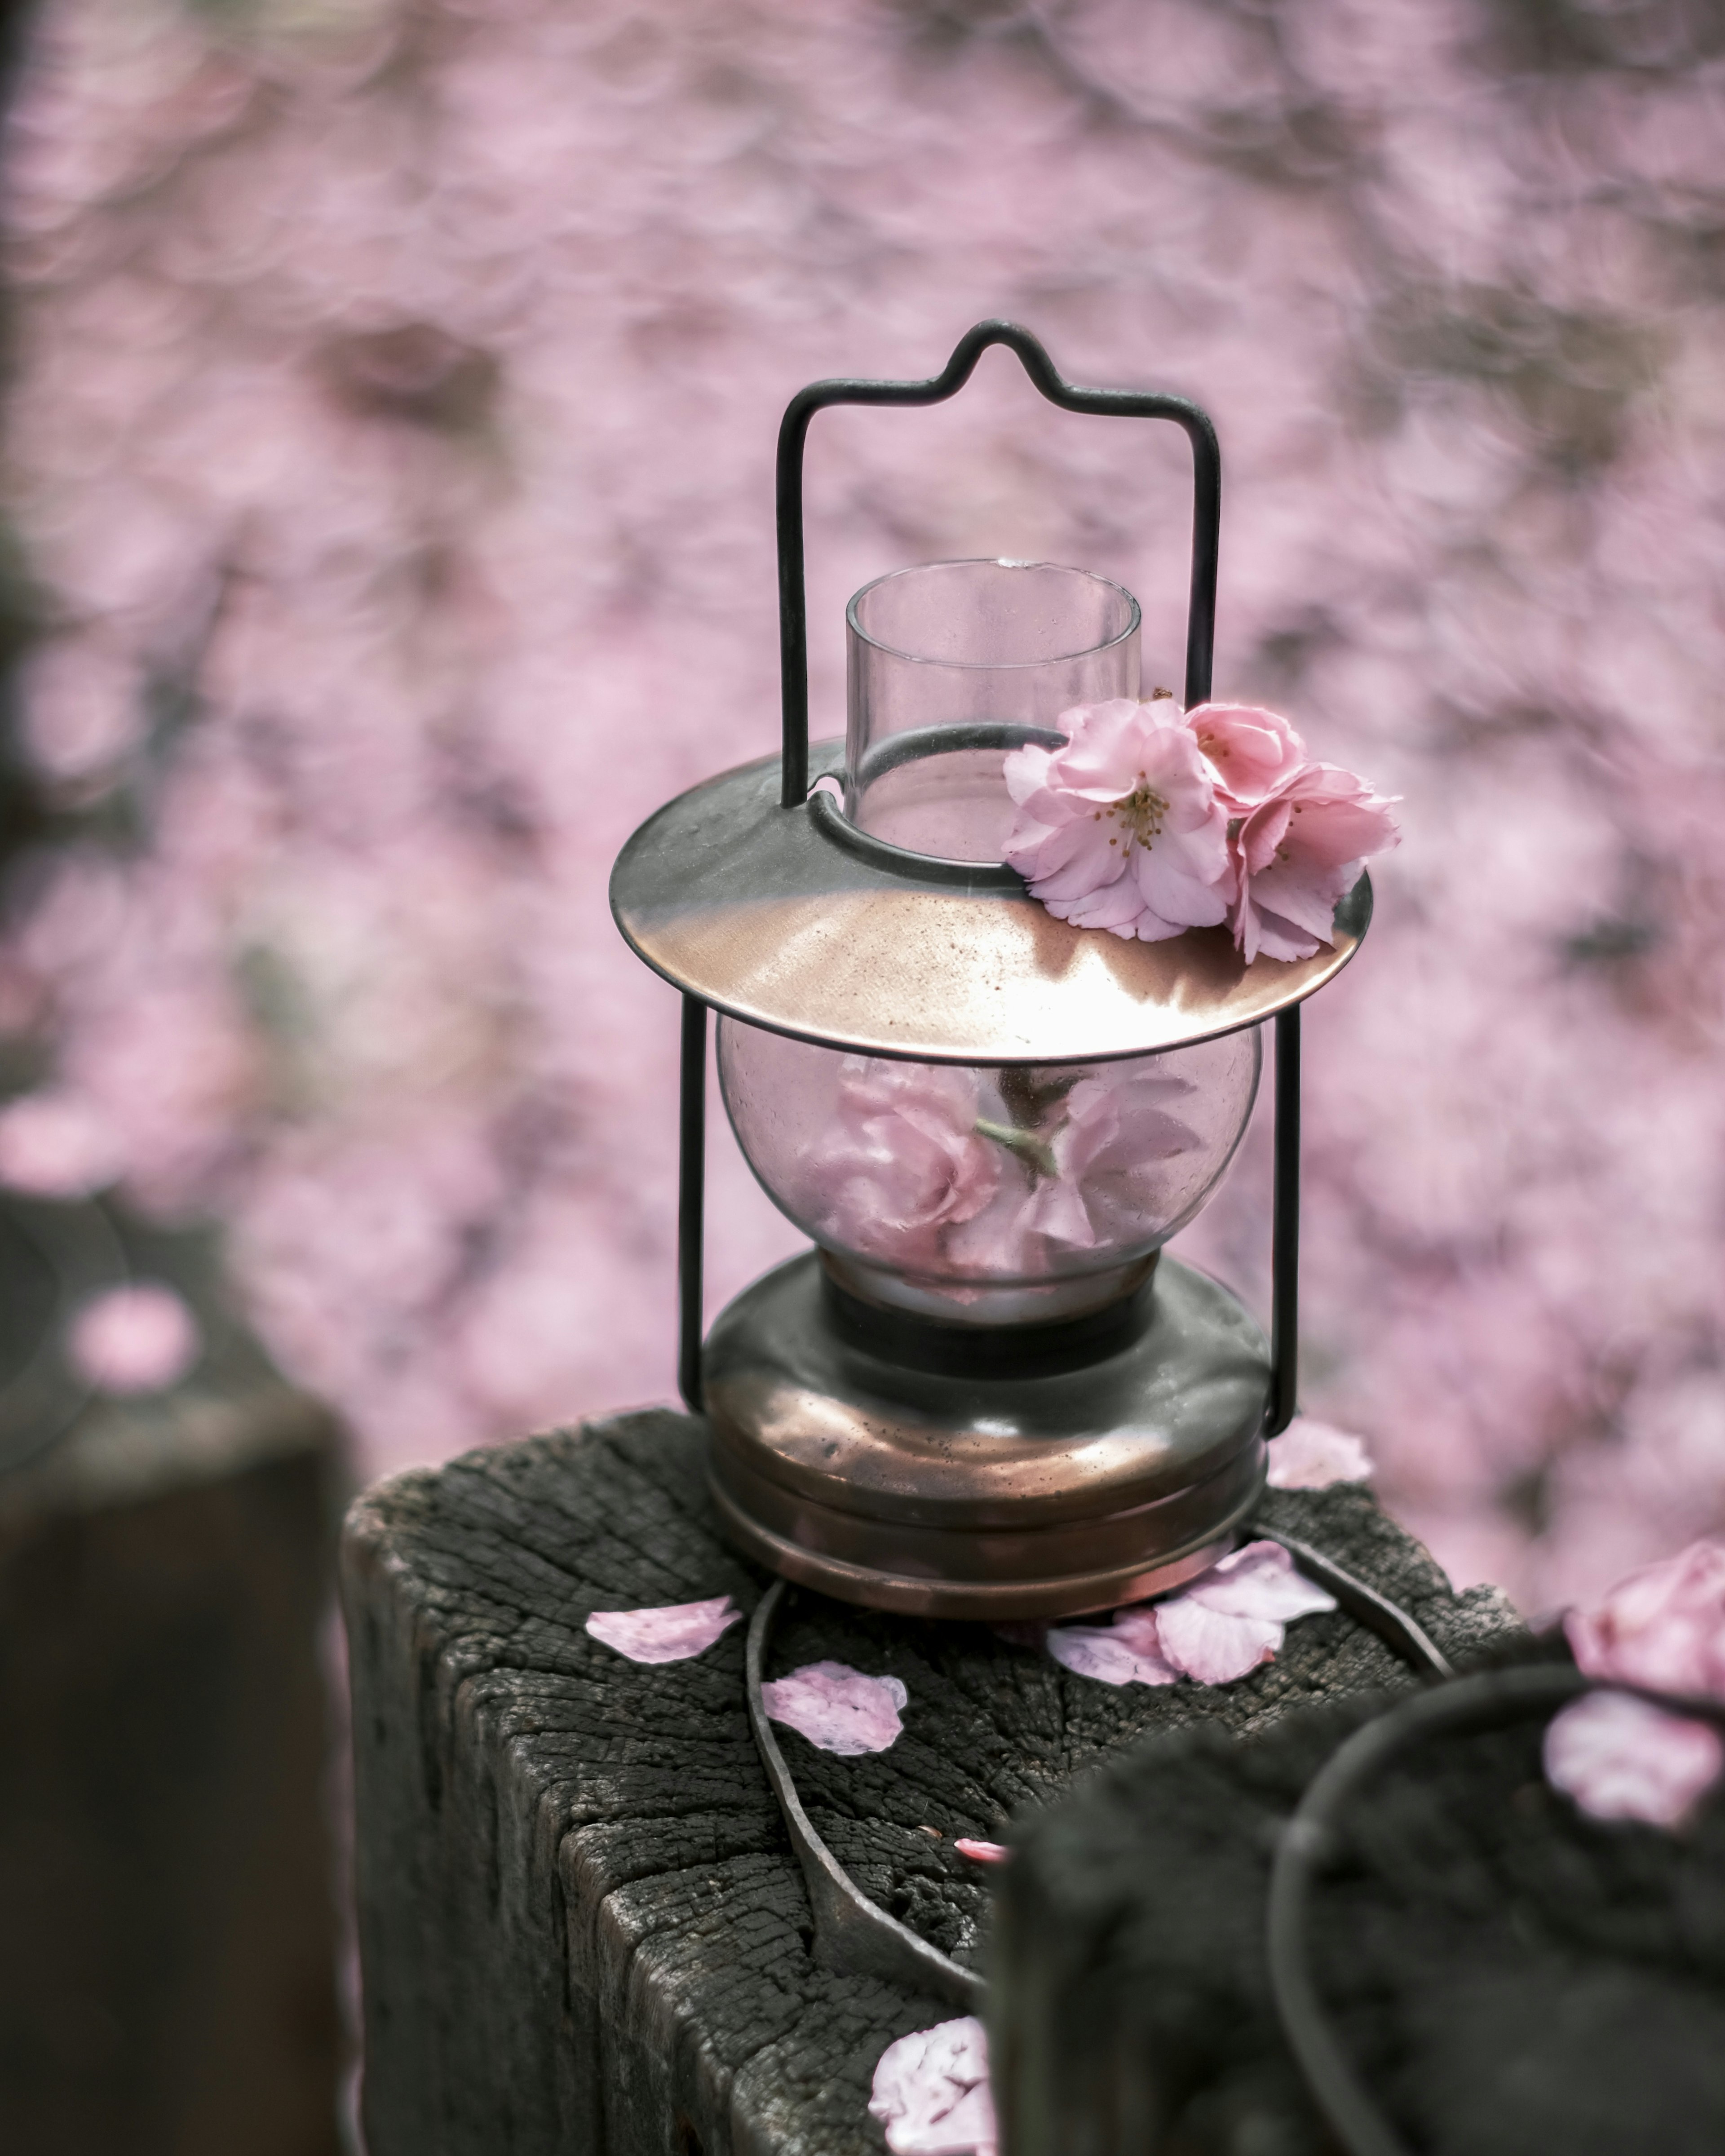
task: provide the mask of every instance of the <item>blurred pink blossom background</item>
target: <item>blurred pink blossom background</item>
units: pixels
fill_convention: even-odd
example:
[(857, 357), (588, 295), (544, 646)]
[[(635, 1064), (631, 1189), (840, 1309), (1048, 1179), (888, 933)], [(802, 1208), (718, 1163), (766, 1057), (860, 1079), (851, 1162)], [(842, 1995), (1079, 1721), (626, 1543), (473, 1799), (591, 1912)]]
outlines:
[[(1312, 748), (1404, 800), (1365, 954), (1310, 1012), (1304, 1393), (1308, 1409), (1369, 1440), (1384, 1495), (1463, 1582), (1491, 1576), (1539, 1610), (1725, 1524), (1725, 1053), (1722, 1053), (1725, 419), (1725, 16), (1671, 0), (46, 0), (9, 126), (3, 172), (13, 352), (5, 466), (16, 547), (35, 614), (18, 721), (34, 773), (79, 832), (16, 867), (0, 971), (0, 1024), (46, 1047), (32, 1132), (0, 1118), (0, 1173), (74, 1188), (110, 1176), (164, 1217), (218, 1217), (257, 1324), (286, 1368), (346, 1409), (372, 1472), (672, 1391), (675, 1000), (614, 935), (604, 891), (619, 843), (667, 795), (776, 741), (773, 434), (788, 396), (826, 373), (928, 374), (974, 318), (1023, 320), (1074, 379), (1188, 391), (1216, 417), (1225, 467), (1216, 695), (1286, 710)], [(983, 553), (1074, 562), (1124, 581), (1144, 603), (1146, 681), (1179, 682), (1189, 481), (1178, 434), (1054, 413), (996, 352), (962, 398), (933, 413), (823, 414), (809, 464), (814, 731), (842, 729), (844, 598), (873, 575), (916, 561)], [(1263, 1119), (1184, 1246), (1263, 1306), (1268, 1250)], [(725, 1141), (712, 1162), (713, 1305), (797, 1242)]]

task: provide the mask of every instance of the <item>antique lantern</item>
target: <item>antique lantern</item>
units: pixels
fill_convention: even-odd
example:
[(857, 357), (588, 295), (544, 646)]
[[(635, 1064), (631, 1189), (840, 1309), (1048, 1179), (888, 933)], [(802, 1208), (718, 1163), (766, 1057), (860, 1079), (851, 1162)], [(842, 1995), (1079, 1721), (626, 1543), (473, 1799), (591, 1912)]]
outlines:
[[(1013, 349), (1040, 393), (1065, 411), (1178, 423), (1194, 455), (1194, 513), (1184, 704), (1209, 697), (1219, 506), (1219, 453), (1208, 416), (1182, 398), (1070, 386), (1026, 331), (991, 321), (969, 331), (941, 375), (924, 382), (824, 381), (791, 401), (778, 439), (778, 503), (783, 712), (782, 753), (708, 780), (660, 810), (627, 842), (613, 874), (612, 906), (629, 945), (682, 993), (680, 1389), (711, 1428), (711, 1486), (729, 1537), (778, 1573), (850, 1601), (918, 1614), (987, 1619), (1061, 1615), (1112, 1606), (1176, 1586), (1212, 1563), (1258, 1502), (1267, 1439), (1291, 1418), (1296, 1381), (1300, 1003), (1352, 957), (1370, 918), (1364, 875), (1337, 911), (1332, 943), (1307, 960), (1245, 962), (1220, 927), (1137, 942), (1055, 920), (999, 856), (1012, 811), (1001, 765), (1014, 747), (1063, 741), (1053, 721), (1072, 706), (1138, 695), (1138, 607), (1107, 579), (1046, 563), (958, 561), (880, 578), (850, 602), (846, 739), (809, 743), (801, 467), (809, 421), (824, 405), (932, 405), (958, 391), (990, 344)], [(1260, 1028), (1276, 1029), (1272, 1337), (1218, 1283), (1161, 1254), (1220, 1177), (1245, 1127), (1259, 1079)], [(759, 1180), (815, 1246), (745, 1291), (701, 1337), (707, 1010), (717, 1013), (721, 1087), (740, 1145)]]

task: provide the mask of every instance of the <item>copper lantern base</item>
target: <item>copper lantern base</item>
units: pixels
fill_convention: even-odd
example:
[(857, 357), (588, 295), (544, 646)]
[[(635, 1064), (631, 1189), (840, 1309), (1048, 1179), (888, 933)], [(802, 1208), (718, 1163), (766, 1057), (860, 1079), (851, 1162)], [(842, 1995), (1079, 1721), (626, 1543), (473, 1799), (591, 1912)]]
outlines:
[(1106, 1609), (1177, 1586), (1209, 1564), (1255, 1507), (1263, 1481), (1271, 1358), (1260, 1332), (1235, 1298), (1208, 1277), (1164, 1258), (1134, 1291), (1102, 1311), (1056, 1322), (987, 1327), (938, 1322), (865, 1302), (839, 1286), (812, 1252), (778, 1268), (733, 1301), (713, 1327), (701, 1361), (705, 1401), (713, 1434), (711, 1481), (726, 1532), (744, 1552), (788, 1578), (850, 1602), (922, 1616), (983, 1620), (1064, 1616)]

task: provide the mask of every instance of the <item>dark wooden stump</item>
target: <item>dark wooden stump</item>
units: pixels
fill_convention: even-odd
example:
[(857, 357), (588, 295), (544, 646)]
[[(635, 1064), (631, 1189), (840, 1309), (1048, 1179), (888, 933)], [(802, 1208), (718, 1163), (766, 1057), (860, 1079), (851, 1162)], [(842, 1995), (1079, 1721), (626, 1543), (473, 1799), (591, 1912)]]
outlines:
[[(764, 1579), (719, 1542), (704, 1486), (701, 1425), (667, 1410), (624, 1416), (402, 1476), (367, 1494), (351, 1512), (342, 1567), (354, 1694), (359, 1912), (367, 2023), (363, 2115), (372, 2156), (570, 2156), (570, 2152), (777, 2151), (833, 2156), (882, 2145), (865, 2108), (875, 2061), (888, 2041), (952, 2014), (940, 2000), (817, 1964), (803, 1884), (750, 1739), (744, 1705), (742, 1627), (696, 1661), (640, 1667), (603, 1648), (581, 1629), (588, 1613), (732, 1594), (752, 1608)], [(1340, 1613), (1301, 1621), (1276, 1663), (1227, 1689), (1104, 1687), (980, 1626), (891, 1619), (801, 1594), (780, 1620), (774, 1671), (827, 1656), (904, 1680), (906, 1732), (889, 1753), (842, 1760), (782, 1732), (786, 1755), (815, 1825), (866, 1892), (961, 1962), (978, 1959), (993, 1881), (953, 1851), (956, 1836), (999, 1838), (1012, 1817), (1050, 1803), (1078, 1773), (1147, 1733), (1207, 1722), (1238, 1733), (1268, 1726), (1289, 1706), (1410, 1681), (1379, 1641)], [(1443, 1648), (1461, 1660), (1515, 1626), (1507, 1608), (1486, 1589), (1453, 1597), (1429, 1558), (1358, 1488), (1271, 1496), (1266, 1512), (1406, 1603)]]

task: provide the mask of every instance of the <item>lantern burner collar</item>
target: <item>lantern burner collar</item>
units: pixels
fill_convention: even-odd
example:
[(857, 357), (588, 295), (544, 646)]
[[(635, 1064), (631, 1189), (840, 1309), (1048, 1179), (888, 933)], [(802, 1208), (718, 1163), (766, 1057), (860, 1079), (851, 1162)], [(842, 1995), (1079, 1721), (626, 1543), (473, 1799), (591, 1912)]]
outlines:
[(1055, 1617), (1098, 1610), (1175, 1588), (1214, 1562), (1260, 1497), (1271, 1365), (1266, 1342), (1250, 1317), (1219, 1284), (1163, 1255), (1139, 1290), (1087, 1320), (997, 1329), (992, 1359), (968, 1329), (868, 1309), (839, 1287), (812, 1252), (779, 1266), (736, 1300), (716, 1322), (704, 1353), (705, 1402), (713, 1435), (711, 1492), (731, 1538), (775, 1570), (834, 1596), (914, 1614), (972, 1619)]

